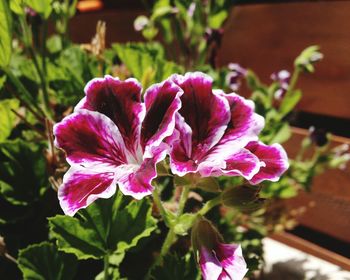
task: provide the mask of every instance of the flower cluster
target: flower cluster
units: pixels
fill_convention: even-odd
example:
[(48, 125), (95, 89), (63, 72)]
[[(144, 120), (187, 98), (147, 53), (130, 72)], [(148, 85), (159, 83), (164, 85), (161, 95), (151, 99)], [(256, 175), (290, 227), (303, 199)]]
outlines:
[[(75, 108), (73, 113), (54, 126), (55, 142), (56, 146), (64, 150), (70, 167), (58, 192), (60, 204), (65, 214), (73, 216), (79, 209), (86, 207), (98, 198), (109, 198), (115, 193), (117, 185), (123, 194), (139, 199), (152, 194), (153, 189), (152, 180), (157, 177), (156, 165), (168, 155), (172, 173), (177, 176), (184, 176), (190, 173), (203, 177), (222, 176), (241, 176), (253, 184), (257, 184), (264, 180), (277, 181), (281, 175), (288, 167), (287, 155), (280, 145), (274, 144), (269, 146), (259, 142), (258, 135), (264, 126), (264, 118), (254, 112), (254, 103), (241, 97), (234, 93), (227, 94), (220, 90), (213, 90), (211, 77), (199, 72), (182, 75), (173, 75), (161, 83), (153, 85), (146, 90), (142, 99), (142, 89), (138, 81), (134, 79), (121, 80), (108, 76), (91, 80), (85, 88), (86, 95)], [(207, 252), (200, 249), (204, 252), (201, 261), (210, 257)], [(240, 248), (228, 248), (240, 254)], [(217, 245), (218, 252), (223, 245)]]

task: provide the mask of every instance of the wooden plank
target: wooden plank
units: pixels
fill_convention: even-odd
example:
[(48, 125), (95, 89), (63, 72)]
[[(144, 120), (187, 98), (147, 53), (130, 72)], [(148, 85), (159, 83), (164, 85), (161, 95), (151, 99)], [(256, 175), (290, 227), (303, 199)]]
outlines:
[(347, 258), (328, 250), (321, 247), (303, 239), (291, 234), (287, 233), (282, 233), (278, 234), (275, 234), (269, 237), (277, 241), (278, 241), (307, 253), (332, 263), (346, 270), (350, 270), (350, 259)]
[(234, 8), (226, 25), (219, 61), (219, 65), (225, 65), (231, 62), (237, 62), (246, 67), (250, 67), (258, 73), (266, 83), (270, 81), (270, 74), (281, 69), (287, 69), (291, 70), (294, 58), (307, 46), (316, 44), (320, 46), (325, 58), (317, 67), (316, 73), (312, 75), (304, 75), (301, 79), (299, 85), (304, 91), (304, 96), (299, 108), (310, 112), (346, 118), (350, 118), (350, 38), (349, 34), (350, 26), (350, 1), (330, 1), (324, 2), (314, 1), (312, 2), (269, 4), (255, 4), (238, 6)]
[(143, 38), (140, 33), (135, 31), (133, 25), (134, 20), (137, 16), (146, 13), (142, 10), (132, 9), (130, 10), (105, 10), (86, 13), (80, 13), (71, 19), (69, 32), (73, 41), (77, 43), (89, 43), (96, 32), (96, 26), (98, 21), (101, 20), (105, 21), (107, 29), (106, 38), (107, 46), (114, 42), (142, 41)]
[[(302, 206), (313, 205), (313, 207), (309, 208), (305, 214), (299, 218), (299, 222), (303, 225), (324, 233), (341, 240), (350, 242), (350, 169), (349, 164), (345, 170), (328, 170), (314, 179), (312, 192), (308, 193), (301, 192), (299, 196), (287, 201), (287, 206), (291, 209)], [(293, 128), (293, 137), (285, 144), (289, 157), (293, 158), (296, 153), (299, 149), (301, 140), (307, 135), (307, 131), (303, 129), (299, 129)], [(332, 145), (337, 145), (345, 143), (350, 144), (350, 139), (334, 136), (332, 140)]]

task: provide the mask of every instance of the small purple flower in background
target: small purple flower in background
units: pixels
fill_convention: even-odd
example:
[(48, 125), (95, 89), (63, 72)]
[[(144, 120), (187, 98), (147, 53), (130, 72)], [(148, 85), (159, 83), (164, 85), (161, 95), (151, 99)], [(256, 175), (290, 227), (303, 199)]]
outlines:
[(37, 16), (39, 14), (31, 8), (27, 6), (24, 8), (24, 11), (26, 15), (26, 16), (33, 17)]
[(192, 2), (189, 6), (187, 10), (187, 15), (191, 18), (193, 17), (196, 7), (196, 3), (194, 2)]
[(280, 71), (272, 74), (271, 77), (272, 80), (278, 83), (279, 87), (276, 91), (274, 95), (275, 99), (277, 100), (281, 100), (284, 96), (288, 90), (290, 81), (290, 77), (291, 77), (290, 73), (286, 70), (282, 70)]
[(163, 139), (173, 134), (175, 123), (175, 114), (181, 106), (180, 97), (182, 90), (170, 81), (154, 85), (147, 90), (144, 97), (144, 102), (141, 101), (141, 85), (134, 79), (128, 79), (124, 81), (108, 76), (104, 78), (97, 78), (89, 82), (85, 88), (86, 95), (76, 107), (74, 113), (66, 117), (54, 127), (55, 141), (56, 146), (63, 149), (66, 153), (68, 162), (71, 166), (63, 179), (63, 183), (58, 192), (61, 207), (67, 215), (73, 215), (80, 209), (86, 207), (98, 198), (109, 198), (116, 192), (116, 183), (124, 195), (131, 195), (138, 200), (152, 193), (153, 188), (150, 182), (157, 176), (155, 165), (165, 158), (168, 146), (162, 143)]
[(192, 246), (204, 280), (242, 280), (247, 272), (248, 271), (246, 263), (243, 256), (241, 246), (237, 244), (225, 244), (222, 237), (214, 226), (209, 221), (204, 218), (198, 218), (198, 219), (193, 226), (191, 236)]
[(288, 167), (288, 162), (286, 154), (282, 147), (277, 144), (267, 146), (258, 142), (258, 136), (264, 125), (264, 118), (254, 112), (254, 103), (233, 93), (226, 94), (220, 90), (212, 90), (212, 78), (201, 72), (188, 73), (184, 76), (178, 75), (173, 75), (169, 79), (181, 87), (184, 93), (181, 97), (182, 106), (176, 115), (176, 135), (172, 136), (173, 144), (170, 153), (170, 166), (173, 173), (181, 177), (189, 173), (199, 173), (202, 177), (219, 176), (223, 175), (230, 176), (241, 176), (253, 183), (257, 183), (263, 180), (276, 180)]
[(207, 28), (205, 31), (205, 37), (208, 46), (214, 43), (218, 46), (220, 47), (221, 45), (222, 38), (224, 31), (222, 28), (216, 29), (211, 28)]
[(228, 66), (229, 71), (227, 75), (226, 76), (226, 84), (232, 91), (236, 91), (240, 88), (241, 84), (241, 80), (247, 75), (247, 70), (236, 63), (230, 63)]
[(316, 129), (315, 127), (311, 126), (309, 129), (309, 133), (312, 144), (313, 143), (317, 146), (321, 147), (326, 145), (329, 141), (326, 130), (322, 129)]

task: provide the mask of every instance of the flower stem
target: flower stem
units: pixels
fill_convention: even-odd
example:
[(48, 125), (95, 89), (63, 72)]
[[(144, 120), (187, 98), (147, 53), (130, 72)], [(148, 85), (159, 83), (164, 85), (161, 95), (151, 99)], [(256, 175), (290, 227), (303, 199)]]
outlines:
[(296, 85), (297, 81), (299, 77), (300, 71), (298, 68), (296, 68), (293, 73), (292, 75), (288, 89), (288, 92), (292, 92), (294, 89)]
[(171, 226), (171, 221), (170, 221), (167, 213), (165, 208), (164, 208), (162, 203), (161, 200), (160, 195), (158, 191), (158, 187), (156, 187), (153, 192), (153, 200), (157, 207), (166, 225), (170, 228)]
[(168, 232), (161, 249), (160, 256), (160, 260), (167, 254), (170, 249), (172, 244), (174, 243), (176, 239), (176, 235), (174, 231), (173, 227), (171, 227)]
[(198, 211), (198, 214), (203, 216), (214, 207), (221, 203), (221, 195), (216, 196), (218, 197), (213, 198), (213, 199), (206, 202), (204, 206), (203, 206), (201, 210)]
[(184, 210), (185, 204), (187, 200), (189, 194), (190, 188), (189, 186), (184, 186), (183, 188), (179, 202), (177, 214), (177, 217), (181, 216)]
[(104, 257), (104, 280), (109, 280), (109, 254), (108, 251)]
[[(24, 86), (20, 80), (12, 73), (10, 69), (6, 68), (3, 69), (3, 70), (10, 79), (11, 81), (22, 94), (25, 98), (26, 103), (36, 108), (41, 115), (45, 116), (45, 114), (42, 110), (36, 103), (36, 102), (32, 96)], [(34, 115), (39, 116), (37, 113)]]
[(7, 253), (4, 253), (4, 257), (8, 259), (10, 261), (16, 264), (18, 264), (16, 259), (14, 257)]

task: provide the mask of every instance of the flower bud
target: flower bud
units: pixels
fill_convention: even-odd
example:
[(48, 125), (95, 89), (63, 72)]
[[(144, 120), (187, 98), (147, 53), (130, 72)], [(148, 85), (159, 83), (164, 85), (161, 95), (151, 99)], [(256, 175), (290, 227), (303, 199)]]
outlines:
[(233, 187), (225, 190), (222, 194), (222, 202), (225, 206), (239, 209), (244, 212), (251, 212), (261, 208), (264, 202), (264, 199), (259, 198), (258, 193), (259, 195), (260, 188), (255, 186), (240, 185), (242, 186)]
[(323, 54), (319, 52), (319, 47), (317, 46), (311, 46), (302, 51), (302, 52), (296, 59), (294, 63), (296, 67), (303, 71), (311, 73), (314, 72), (314, 68), (313, 64), (317, 62), (323, 58)]

